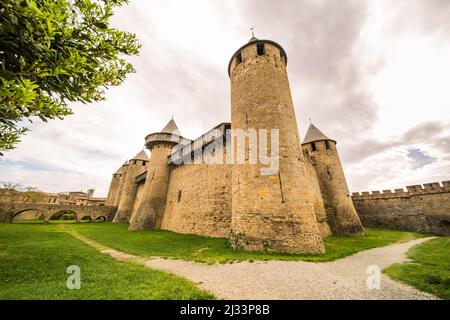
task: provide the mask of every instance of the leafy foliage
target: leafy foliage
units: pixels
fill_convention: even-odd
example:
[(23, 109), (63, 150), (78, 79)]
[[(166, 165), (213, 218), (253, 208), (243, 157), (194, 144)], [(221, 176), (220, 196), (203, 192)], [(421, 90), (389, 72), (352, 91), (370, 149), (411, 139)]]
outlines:
[(135, 71), (132, 65), (125, 60), (124, 56), (138, 54), (140, 46), (134, 34), (118, 30), (110, 27), (109, 20), (113, 14), (113, 9), (126, 3), (128, 0), (1, 0), (0, 5), (0, 151), (11, 150), (27, 130), (23, 125), (23, 120), (37, 118), (45, 122), (50, 119), (63, 118), (72, 112), (67, 102), (77, 102), (88, 103), (105, 99), (105, 91), (106, 87), (120, 85), (125, 79), (127, 74)]
[(18, 191), (23, 192), (39, 192), (38, 188), (29, 186), (25, 187), (21, 184), (8, 181), (0, 181), (0, 189), (5, 189)]

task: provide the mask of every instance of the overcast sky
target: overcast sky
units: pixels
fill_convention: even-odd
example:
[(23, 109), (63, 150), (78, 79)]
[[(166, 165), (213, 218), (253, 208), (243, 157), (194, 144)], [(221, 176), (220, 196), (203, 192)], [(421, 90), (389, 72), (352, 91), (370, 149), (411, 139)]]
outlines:
[(305, 135), (309, 119), (327, 135), (336, 140), (351, 191), (376, 190), (450, 179), (450, 36), (450, 2), (446, 0), (356, 0), (230, 1), (192, 0), (131, 0), (129, 5), (118, 9), (113, 19), (113, 26), (136, 33), (142, 45), (141, 56), (129, 58), (137, 70), (121, 86), (110, 88), (105, 102), (73, 106), (74, 114), (63, 121), (55, 120), (46, 124), (36, 121), (16, 149), (0, 157), (0, 181), (12, 181), (52, 192), (95, 188), (98, 196), (106, 195), (112, 172), (142, 149), (145, 135), (162, 129), (173, 115), (182, 134), (190, 139), (195, 138), (221, 122), (230, 121), (230, 89), (227, 67), (231, 54), (251, 37), (250, 26), (256, 26), (256, 37), (276, 41), (284, 47), (288, 56), (288, 71), (301, 137)]

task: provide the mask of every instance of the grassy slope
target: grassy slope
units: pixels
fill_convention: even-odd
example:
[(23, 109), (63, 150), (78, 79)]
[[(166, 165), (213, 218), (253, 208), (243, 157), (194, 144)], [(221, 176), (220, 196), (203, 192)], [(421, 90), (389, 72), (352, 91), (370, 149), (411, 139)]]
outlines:
[(408, 251), (407, 256), (415, 261), (413, 262), (394, 264), (383, 271), (394, 279), (399, 280), (413, 286), (436, 295), (441, 298), (450, 300), (450, 237), (441, 238), (430, 240), (422, 244), (415, 246)]
[[(119, 262), (110, 257), (99, 252), (67, 234), (60, 231), (60, 227), (56, 224), (45, 225), (17, 224), (8, 225), (0, 224), (0, 299), (203, 299), (214, 298), (211, 294), (200, 290), (191, 282), (173, 275), (127, 262)], [(66, 288), (66, 268), (70, 265), (78, 265), (81, 269), (81, 290), (70, 290)]]
[(318, 255), (303, 255), (273, 254), (261, 252), (249, 252), (233, 250), (227, 246), (227, 239), (221, 239), (179, 234), (167, 231), (155, 231), (129, 232), (125, 223), (103, 223), (99, 224), (87, 224), (79, 225), (71, 224), (67, 226), (76, 230), (85, 236), (105, 245), (125, 252), (147, 257), (156, 256), (179, 259), (191, 260), (208, 263), (237, 261), (244, 260), (294, 260), (317, 261), (330, 261), (350, 255), (360, 251), (382, 246), (402, 241), (408, 241), (422, 236), (416, 233), (381, 229), (367, 228), (368, 237), (330, 237), (325, 240), (326, 253)]

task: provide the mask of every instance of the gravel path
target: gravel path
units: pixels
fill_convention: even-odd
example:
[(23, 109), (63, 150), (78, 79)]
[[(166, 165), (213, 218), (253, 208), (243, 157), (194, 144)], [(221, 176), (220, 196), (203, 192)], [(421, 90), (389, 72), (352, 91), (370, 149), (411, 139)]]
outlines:
[[(96, 247), (103, 253), (108, 254), (119, 260), (133, 261), (149, 267), (169, 272), (189, 279), (197, 283), (201, 288), (214, 293), (217, 297), (225, 299), (409, 299), (438, 299), (433, 295), (422, 292), (412, 287), (392, 280), (383, 274), (381, 276), (381, 288), (369, 290), (366, 283), (367, 279), (370, 275), (366, 273), (368, 266), (377, 265), (381, 270), (395, 263), (407, 261), (406, 252), (410, 248), (431, 238), (420, 238), (412, 241), (364, 251), (345, 258), (330, 262), (276, 261), (248, 262), (208, 265), (187, 261), (156, 258), (149, 260), (112, 249), (103, 247)], [(88, 239), (71, 234), (83, 242)], [(95, 242), (89, 239), (88, 244), (95, 247)]]
[(365, 272), (370, 265), (377, 265), (381, 270), (395, 263), (407, 261), (405, 254), (409, 248), (429, 239), (419, 239), (408, 242), (364, 251), (348, 257), (331, 262), (323, 262), (317, 263), (298, 261), (288, 261), (244, 262), (231, 264), (210, 266), (192, 262), (175, 260), (157, 259), (146, 261), (144, 264), (150, 267), (171, 272), (197, 282), (201, 288), (211, 291), (219, 297), (226, 299), (437, 299), (433, 295), (422, 292), (412, 287), (393, 280), (383, 274), (381, 278), (381, 290), (368, 290), (366, 282), (369, 275)]

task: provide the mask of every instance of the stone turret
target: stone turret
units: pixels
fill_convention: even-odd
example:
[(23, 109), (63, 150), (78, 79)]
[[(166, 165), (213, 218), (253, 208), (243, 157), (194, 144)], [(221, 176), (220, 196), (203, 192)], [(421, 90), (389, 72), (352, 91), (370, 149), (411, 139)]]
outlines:
[(352, 201), (351, 195), (348, 188), (345, 176), (336, 147), (336, 141), (329, 138), (311, 123), (302, 145), (303, 149), (307, 154), (315, 169), (324, 201), (328, 224), (333, 235), (364, 235), (365, 233)]
[(114, 206), (118, 207), (120, 200), (124, 184), (127, 175), (128, 167), (128, 161), (125, 161), (120, 170), (121, 170), (120, 181), (119, 179), (118, 187), (116, 193), (114, 197)]
[(105, 203), (106, 206), (113, 206), (115, 198), (119, 185), (122, 174), (122, 167), (120, 167), (112, 176), (112, 177), (107, 197)]
[(135, 182), (135, 177), (137, 176), (146, 170), (149, 158), (143, 149), (138, 154), (128, 161), (128, 167), (127, 174), (124, 180), (120, 200), (118, 205), (118, 209), (114, 218), (113, 222), (128, 222), (130, 218), (137, 192), (138, 186)]
[(169, 161), (168, 157), (172, 152), (175, 145), (186, 143), (186, 139), (182, 137), (174, 120), (172, 118), (168, 123), (160, 132), (149, 134), (145, 140), (146, 146), (151, 152), (151, 156), (147, 171), (146, 179), (144, 187), (142, 200), (130, 224), (129, 230), (137, 231), (141, 230), (160, 229), (164, 211), (170, 172)]
[(316, 253), (325, 251), (315, 215), (305, 160), (301, 147), (286, 67), (287, 63), (287, 56), (284, 50), (278, 43), (268, 40), (259, 40), (253, 37), (250, 41), (237, 50), (230, 60), (228, 71), (231, 83), (231, 117), (233, 130), (265, 129), (270, 130), (279, 129), (279, 170), (273, 175), (261, 175), (261, 164), (251, 164), (246, 150), (245, 163), (232, 165), (232, 215), (230, 243), (232, 247), (247, 250), (262, 250), (295, 253)]

